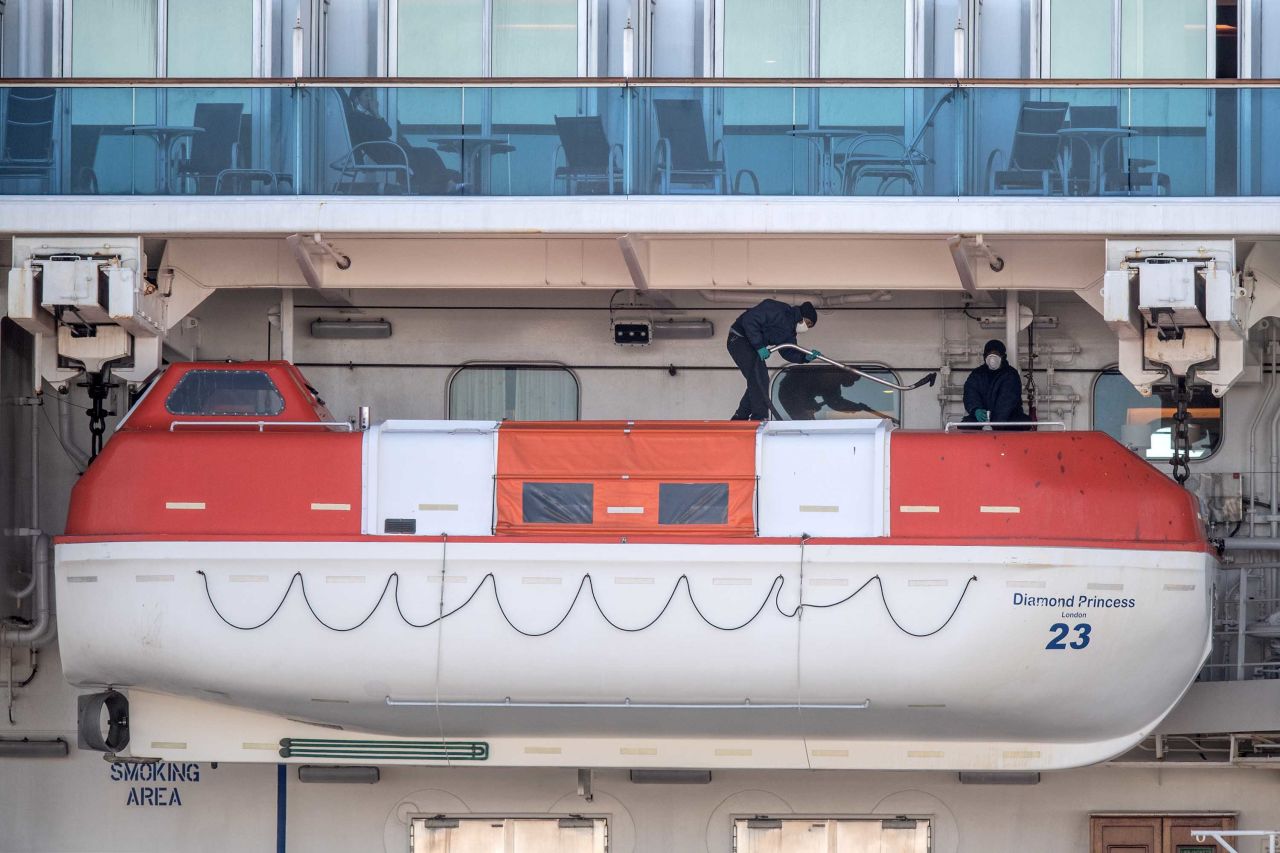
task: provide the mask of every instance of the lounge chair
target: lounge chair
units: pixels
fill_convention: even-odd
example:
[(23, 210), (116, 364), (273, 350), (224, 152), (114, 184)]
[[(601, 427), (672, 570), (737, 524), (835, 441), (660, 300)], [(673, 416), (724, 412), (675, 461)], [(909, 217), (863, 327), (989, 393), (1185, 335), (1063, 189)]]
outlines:
[(701, 101), (694, 99), (660, 99), (653, 101), (659, 134), (655, 154), (655, 163), (658, 191), (661, 195), (675, 192), (706, 192), (723, 194), (728, 192), (728, 179), (722, 140), (716, 139), (708, 150), (706, 129)]
[(858, 182), (864, 179), (879, 179), (876, 195), (884, 195), (889, 188), (900, 182), (906, 185), (912, 195), (920, 194), (923, 188), (923, 168), (934, 165), (934, 161), (924, 150), (924, 138), (943, 106), (952, 100), (957, 90), (949, 88), (933, 105), (909, 143), (897, 135), (876, 133), (860, 135), (851, 139), (843, 152), (836, 152), (835, 165), (842, 176), (842, 192), (847, 195), (855, 194)]
[(1006, 165), (1002, 149), (993, 150), (986, 161), (986, 184), (989, 194), (1051, 195), (1062, 191), (1063, 181), (1060, 152), (1062, 139), (1057, 132), (1063, 127), (1069, 104), (1062, 102), (1031, 102), (1021, 103), (1013, 140)]
[(238, 167), (240, 143), (243, 123), (243, 105), (238, 103), (197, 103), (192, 126), (203, 128), (203, 132), (192, 137), (188, 157), (178, 160), (175, 174), (191, 192), (197, 194), (222, 194), (226, 192), (245, 194), (252, 191), (254, 185), (265, 185), (270, 192), (276, 188), (277, 176), (269, 170)]
[(335, 125), (327, 117), (326, 126), (326, 140), (336, 148), (345, 148), (344, 152), (329, 163), (327, 167), (337, 173), (331, 190), (336, 194), (409, 194), (411, 172), (408, 155), (401, 146), (390, 140), (371, 140), (353, 144), (350, 132), (350, 117), (354, 108), (347, 93), (339, 88), (335, 87), (324, 90), (338, 100), (338, 108), (334, 113), (339, 120)]
[(3, 131), (3, 140), (0, 144), (0, 178), (39, 178), (43, 183), (43, 192), (47, 193), (51, 190), (56, 159), (54, 127), (56, 100), (56, 89), (43, 87), (12, 87), (7, 93)]
[(623, 147), (619, 144), (610, 145), (604, 130), (603, 119), (599, 116), (581, 116), (567, 117), (555, 116), (555, 122), (560, 142), (553, 155), (552, 194), (556, 194), (557, 186), (562, 183), (566, 194), (619, 194), (623, 192)]

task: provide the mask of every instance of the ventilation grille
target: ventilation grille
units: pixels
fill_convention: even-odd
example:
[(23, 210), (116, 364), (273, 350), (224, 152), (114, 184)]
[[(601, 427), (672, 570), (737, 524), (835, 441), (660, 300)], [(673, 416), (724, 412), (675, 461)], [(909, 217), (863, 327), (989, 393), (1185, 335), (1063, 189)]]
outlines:
[(389, 518), (384, 521), (384, 533), (389, 534), (416, 534), (416, 519), (408, 518)]

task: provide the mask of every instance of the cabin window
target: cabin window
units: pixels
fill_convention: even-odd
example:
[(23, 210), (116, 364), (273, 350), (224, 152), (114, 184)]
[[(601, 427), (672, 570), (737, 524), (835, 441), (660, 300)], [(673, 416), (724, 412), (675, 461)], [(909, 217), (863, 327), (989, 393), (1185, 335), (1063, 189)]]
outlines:
[(737, 853), (769, 853), (780, 850), (829, 851), (833, 853), (858, 853), (869, 850), (892, 850), (901, 853), (930, 853), (930, 821), (925, 818), (898, 816), (882, 818), (777, 818), (758, 816), (735, 819), (733, 827), (733, 850)]
[(460, 420), (495, 420), (562, 421), (577, 420), (579, 416), (579, 387), (575, 375), (565, 367), (556, 365), (464, 365), (453, 374), (448, 383), (448, 418)]
[(522, 514), (524, 523), (573, 524), (592, 524), (593, 518), (594, 486), (590, 483), (547, 483), (525, 482), (522, 489)]
[[(1172, 456), (1172, 427), (1176, 407), (1171, 386), (1154, 386), (1151, 397), (1144, 397), (1114, 368), (1099, 375), (1093, 388), (1093, 427), (1108, 434), (1149, 461), (1169, 460)], [(1191, 460), (1207, 459), (1219, 448), (1223, 435), (1223, 401), (1213, 396), (1208, 385), (1196, 383), (1192, 387), (1192, 399), (1188, 407), (1190, 418)]]
[(608, 849), (608, 826), (605, 818), (597, 817), (485, 818), (436, 816), (411, 818), (409, 849), (412, 853), (444, 853), (448, 851), (466, 851), (470, 853), (538, 853), (542, 851), (557, 851), (561, 853), (605, 853)]
[(659, 524), (664, 525), (726, 525), (728, 520), (729, 489), (727, 483), (662, 483), (659, 492)]
[[(899, 424), (901, 419), (901, 392), (884, 386), (831, 366), (817, 365), (793, 365), (780, 370), (773, 379), (772, 392), (773, 404), (780, 414), (791, 420), (815, 420), (861, 418), (888, 418)], [(900, 384), (897, 374), (882, 366), (872, 365), (855, 365), (858, 369), (878, 378)]]
[(165, 404), (168, 413), (176, 415), (215, 416), (249, 416), (266, 417), (279, 415), (284, 409), (284, 399), (266, 372), (253, 370), (192, 370), (184, 375), (169, 394)]

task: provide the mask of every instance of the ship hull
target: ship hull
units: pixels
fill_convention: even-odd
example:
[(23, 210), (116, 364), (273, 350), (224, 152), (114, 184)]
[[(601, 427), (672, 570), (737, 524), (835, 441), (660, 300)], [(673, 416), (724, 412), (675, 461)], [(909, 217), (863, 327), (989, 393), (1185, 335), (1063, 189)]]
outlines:
[[(909, 767), (912, 752), (931, 768), (1056, 768), (1102, 761), (1136, 744), (1170, 710), (1193, 680), (1208, 651), (1211, 556), (1199, 551), (972, 545), (556, 542), (365, 541), (63, 541), (56, 550), (60, 640), (66, 677), (80, 687), (117, 686), (384, 736), (506, 741), (516, 739), (765, 741), (822, 744), (838, 767)], [(635, 758), (614, 752), (616, 765), (635, 765)]]

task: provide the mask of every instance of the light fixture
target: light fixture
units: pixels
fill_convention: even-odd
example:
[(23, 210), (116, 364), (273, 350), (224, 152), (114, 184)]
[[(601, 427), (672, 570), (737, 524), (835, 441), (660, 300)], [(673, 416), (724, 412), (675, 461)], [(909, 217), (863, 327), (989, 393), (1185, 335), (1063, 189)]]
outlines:
[(380, 769), (375, 766), (351, 765), (300, 765), (298, 769), (299, 782), (310, 783), (369, 784), (376, 784), (380, 779)]
[(47, 758), (64, 757), (68, 755), (69, 749), (68, 743), (62, 738), (34, 740), (23, 738), (21, 739), (0, 739), (0, 757), (29, 758)]
[(715, 333), (713, 322), (706, 319), (689, 320), (683, 319), (659, 320), (653, 323), (652, 330), (652, 336), (656, 339), (675, 339), (684, 340), (713, 338)]
[(1025, 771), (961, 771), (959, 775), (959, 781), (963, 784), (996, 785), (1031, 785), (1040, 783), (1040, 773)]
[(652, 323), (646, 319), (628, 319), (626, 320), (615, 320), (612, 324), (613, 339), (615, 344), (625, 346), (646, 346), (650, 343), (652, 336)]
[(383, 319), (371, 320), (336, 320), (316, 319), (311, 322), (311, 337), (325, 339), (381, 339), (388, 338), (393, 334), (390, 322)]
[(659, 769), (631, 769), (629, 773), (631, 782), (637, 784), (710, 784), (711, 778), (711, 770)]

